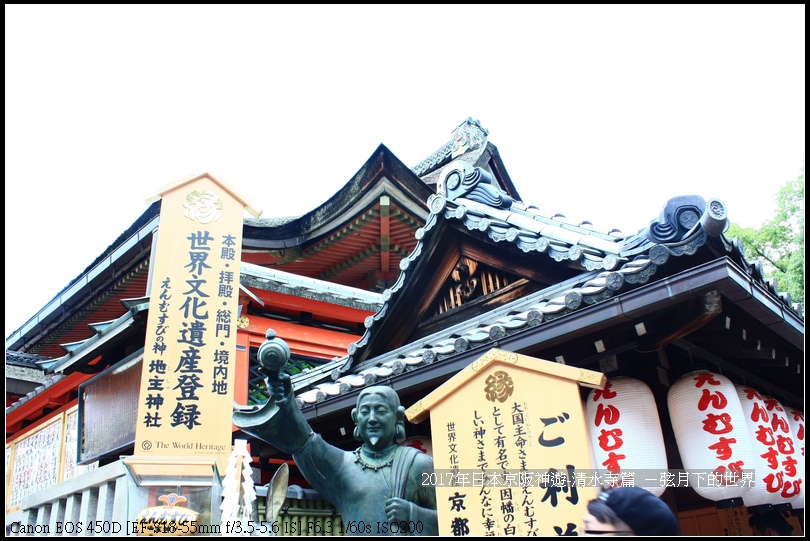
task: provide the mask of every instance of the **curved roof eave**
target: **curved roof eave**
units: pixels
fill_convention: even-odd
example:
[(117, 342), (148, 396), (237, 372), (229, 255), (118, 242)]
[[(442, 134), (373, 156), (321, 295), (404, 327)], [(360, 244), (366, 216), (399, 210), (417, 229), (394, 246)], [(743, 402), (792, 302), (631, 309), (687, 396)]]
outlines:
[(61, 291), (22, 326), (6, 339), (6, 349), (14, 350), (29, 346), (28, 342), (36, 343), (40, 338), (31, 338), (39, 335), (41, 328), (55, 325), (55, 321), (73, 316), (77, 301), (81, 303), (82, 295), (86, 295), (88, 291), (97, 291), (101, 289), (98, 283), (103, 280), (108, 269), (124, 266), (126, 261), (148, 259), (153, 233), (158, 228), (161, 201), (157, 200), (151, 204), (133, 224), (128, 228), (100, 255)]
[[(726, 258), (719, 258), (667, 279), (655, 281), (612, 302), (579, 301), (567, 307), (554, 302), (545, 303), (542, 299), (560, 295), (562, 284), (512, 302), (478, 318), (458, 324), (363, 362), (344, 375), (338, 372), (347, 359), (338, 359), (319, 368), (317, 374), (308, 374), (292, 378), (300, 406), (316, 406), (303, 412), (308, 418), (326, 415), (353, 406), (356, 400), (355, 391), (369, 385), (390, 384), (401, 390), (415, 384), (441, 380), (459, 371), (492, 347), (518, 352), (534, 344), (551, 342), (574, 333), (585, 335), (612, 318), (631, 320), (660, 309), (662, 304), (672, 306), (703, 289), (716, 290), (742, 304), (757, 303), (775, 319), (781, 320), (779, 333), (796, 347), (801, 347), (803, 342), (803, 321), (794, 313), (769, 303), (757, 292), (758, 282)], [(802, 402), (801, 398), (788, 392), (778, 392), (793, 403)], [(542, 311), (547, 307), (551, 308), (550, 316), (545, 318)], [(643, 273), (648, 279), (652, 273)], [(574, 299), (566, 294), (562, 298)]]
[[(753, 280), (762, 281), (746, 263), (737, 245), (722, 236), (727, 226), (727, 212), (723, 203), (715, 199), (708, 202), (697, 196), (683, 196), (670, 199), (657, 221), (653, 220), (650, 226), (629, 237), (620, 236), (614, 232), (599, 232), (583, 224), (578, 225), (540, 214), (520, 202), (511, 201), (491, 185), (481, 169), (472, 172), (467, 168), (456, 177), (468, 181), (462, 191), (461, 182), (449, 181), (449, 173), (444, 173), (438, 185), (438, 193), (428, 200), (431, 212), (423, 227), (417, 233), (418, 244), (409, 256), (400, 263), (401, 272), (396, 282), (382, 294), (386, 302), (376, 314), (367, 318), (365, 334), (348, 348), (348, 355), (332, 374), (333, 379), (356, 374), (359, 365), (377, 353), (377, 347), (385, 322), (400, 300), (408, 297), (408, 281), (418, 268), (427, 264), (423, 254), (433, 253), (429, 246), (437, 242), (437, 223), (454, 219), (470, 231), (488, 235), (493, 241), (512, 244), (524, 252), (547, 253), (556, 263), (579, 264), (584, 271), (555, 298), (547, 297), (535, 309), (555, 317), (614, 295), (627, 283), (646, 283), (652, 274), (671, 257), (695, 254), (711, 238), (716, 238), (723, 254), (737, 261)], [(787, 308), (795, 312), (776, 292), (770, 291)], [(453, 163), (445, 169), (452, 172)]]
[(428, 213), (425, 201), (433, 194), (433, 190), (429, 187), (383, 145), (381, 144), (351, 180), (319, 207), (301, 216), (292, 218), (287, 221), (256, 219), (245, 219), (243, 229), (243, 245), (247, 248), (285, 248), (298, 245), (327, 232), (339, 226), (382, 195), (394, 196), (400, 204), (421, 218), (425, 218)]

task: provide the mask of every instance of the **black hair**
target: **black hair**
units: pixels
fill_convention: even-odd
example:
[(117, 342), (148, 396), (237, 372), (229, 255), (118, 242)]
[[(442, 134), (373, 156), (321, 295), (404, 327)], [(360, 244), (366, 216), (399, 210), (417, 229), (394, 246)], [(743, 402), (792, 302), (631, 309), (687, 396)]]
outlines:
[(631, 527), (628, 526), (604, 500), (598, 498), (589, 501), (587, 505), (587, 511), (590, 514), (600, 522), (604, 524), (609, 524), (620, 530), (626, 530), (633, 531)]

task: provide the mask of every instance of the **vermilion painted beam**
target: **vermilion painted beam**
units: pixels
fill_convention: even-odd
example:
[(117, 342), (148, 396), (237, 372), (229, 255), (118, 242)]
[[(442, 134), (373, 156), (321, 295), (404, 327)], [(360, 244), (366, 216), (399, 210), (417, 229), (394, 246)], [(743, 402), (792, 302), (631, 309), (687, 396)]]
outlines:
[(259, 298), (269, 307), (277, 307), (298, 312), (308, 312), (317, 315), (326, 316), (333, 321), (343, 321), (353, 323), (362, 323), (370, 315), (374, 315), (373, 311), (364, 310), (332, 304), (326, 302), (273, 292), (261, 290), (251, 287), (250, 291)]
[(286, 341), (292, 353), (302, 355), (327, 359), (346, 355), (348, 346), (359, 339), (360, 335), (351, 334), (312, 327), (254, 316), (249, 316), (250, 323), (243, 331), (250, 333), (250, 345), (258, 347), (265, 339), (265, 335), (268, 328), (272, 328), (278, 336)]
[[(35, 396), (9, 413), (6, 417), (6, 431), (12, 434), (6, 438), (7, 443), (20, 432), (30, 430), (42, 422), (42, 410), (46, 408), (60, 407), (64, 408), (66, 404), (77, 402), (75, 398), (71, 399), (71, 392), (77, 389), (80, 384), (92, 378), (95, 374), (84, 374), (76, 372), (65, 377), (53, 385), (43, 390)], [(22, 423), (27, 420), (36, 421), (23, 428)]]

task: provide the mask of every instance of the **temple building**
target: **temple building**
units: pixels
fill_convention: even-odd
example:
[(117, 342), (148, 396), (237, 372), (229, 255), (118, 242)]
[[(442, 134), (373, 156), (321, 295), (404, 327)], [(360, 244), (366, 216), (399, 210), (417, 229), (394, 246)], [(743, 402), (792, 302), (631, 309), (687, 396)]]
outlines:
[[(419, 164), (407, 166), (381, 144), (337, 193), (303, 216), (243, 219), (234, 383), (235, 401), (245, 405), (262, 403), (269, 396), (256, 357), (269, 329), (290, 346), (291, 362), (284, 368), (291, 376), (295, 395), (309, 424), (329, 442), (346, 450), (357, 448), (350, 411), (363, 387), (386, 384), (396, 390), (407, 409), (494, 348), (562, 365), (603, 373), (612, 382), (631, 381), (649, 391), (648, 409), (661, 425), (663, 470), (693, 469), (690, 445), (680, 434), (694, 421), (672, 408), (675, 385), (698, 374), (759, 394), (766, 406), (789, 412), (780, 458), (779, 485), (775, 495), (764, 494), (756, 503), (786, 511), (797, 526), (803, 526), (804, 456), (804, 319), (802, 309), (764, 277), (761, 263), (747, 259), (740, 241), (724, 234), (735, 213), (720, 200), (689, 194), (661, 201), (658, 208), (626, 209), (639, 217), (638, 230), (625, 232), (575, 221), (521, 199), (517, 185), (538, 179), (511, 179), (488, 131), (470, 118), (453, 130), (449, 141)], [(148, 313), (153, 246), (160, 223), (159, 199), (60, 293), (6, 340), (6, 530), (13, 535), (10, 524), (51, 525), (58, 520), (126, 520), (126, 474), (120, 457), (133, 455)], [(748, 535), (746, 494), (702, 492), (688, 486), (666, 486), (659, 495), (678, 515), (684, 535)], [(248, 439), (257, 486), (266, 485), (282, 463), (291, 467), (286, 520), (338, 520), (331, 505), (310, 488), (291, 458), (263, 441)], [(438, 438), (426, 423), (406, 424), (408, 443), (433, 453), (440, 452)], [(627, 456), (648, 444), (644, 434), (626, 432), (615, 444)], [(593, 439), (595, 467), (609, 467)], [(594, 395), (582, 388), (583, 406)], [(233, 426), (232, 439), (247, 438)]]

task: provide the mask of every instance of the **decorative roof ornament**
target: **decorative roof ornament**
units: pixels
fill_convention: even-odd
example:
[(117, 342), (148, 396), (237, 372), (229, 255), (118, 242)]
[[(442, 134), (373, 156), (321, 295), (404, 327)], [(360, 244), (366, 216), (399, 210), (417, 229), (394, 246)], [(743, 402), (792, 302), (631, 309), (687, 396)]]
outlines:
[(700, 230), (711, 236), (718, 236), (727, 228), (728, 222), (727, 213), (724, 203), (718, 199), (712, 199), (707, 203), (702, 197), (695, 195), (670, 198), (663, 208), (658, 219), (651, 222), (647, 232), (647, 237), (652, 241), (657, 243), (666, 244), (686, 240), (690, 238)]
[(691, 255), (706, 242), (707, 237), (719, 237), (728, 228), (728, 221), (726, 207), (719, 199), (711, 199), (707, 202), (702, 197), (693, 195), (670, 198), (663, 208), (658, 219), (651, 222), (649, 227), (641, 232), (639, 236), (645, 236), (647, 240), (664, 248), (672, 255)]
[(466, 152), (487, 146), (488, 131), (482, 127), (479, 121), (468, 117), (465, 121), (454, 130), (452, 134), (452, 139), (445, 144), (430, 156), (411, 169), (413, 173), (420, 177), (449, 160), (454, 159)]
[(454, 130), (453, 135), (453, 144), (451, 154), (451, 158), (455, 159), (459, 156), (469, 151), (485, 146), (487, 143), (488, 130), (484, 129), (478, 120), (473, 120), (470, 116), (463, 123)]
[(497, 208), (507, 209), (511, 207), (513, 199), (498, 187), (489, 173), (479, 167), (474, 167), (462, 161), (458, 160), (443, 168), (437, 183), (437, 193), (444, 196), (451, 201), (461, 197)]

